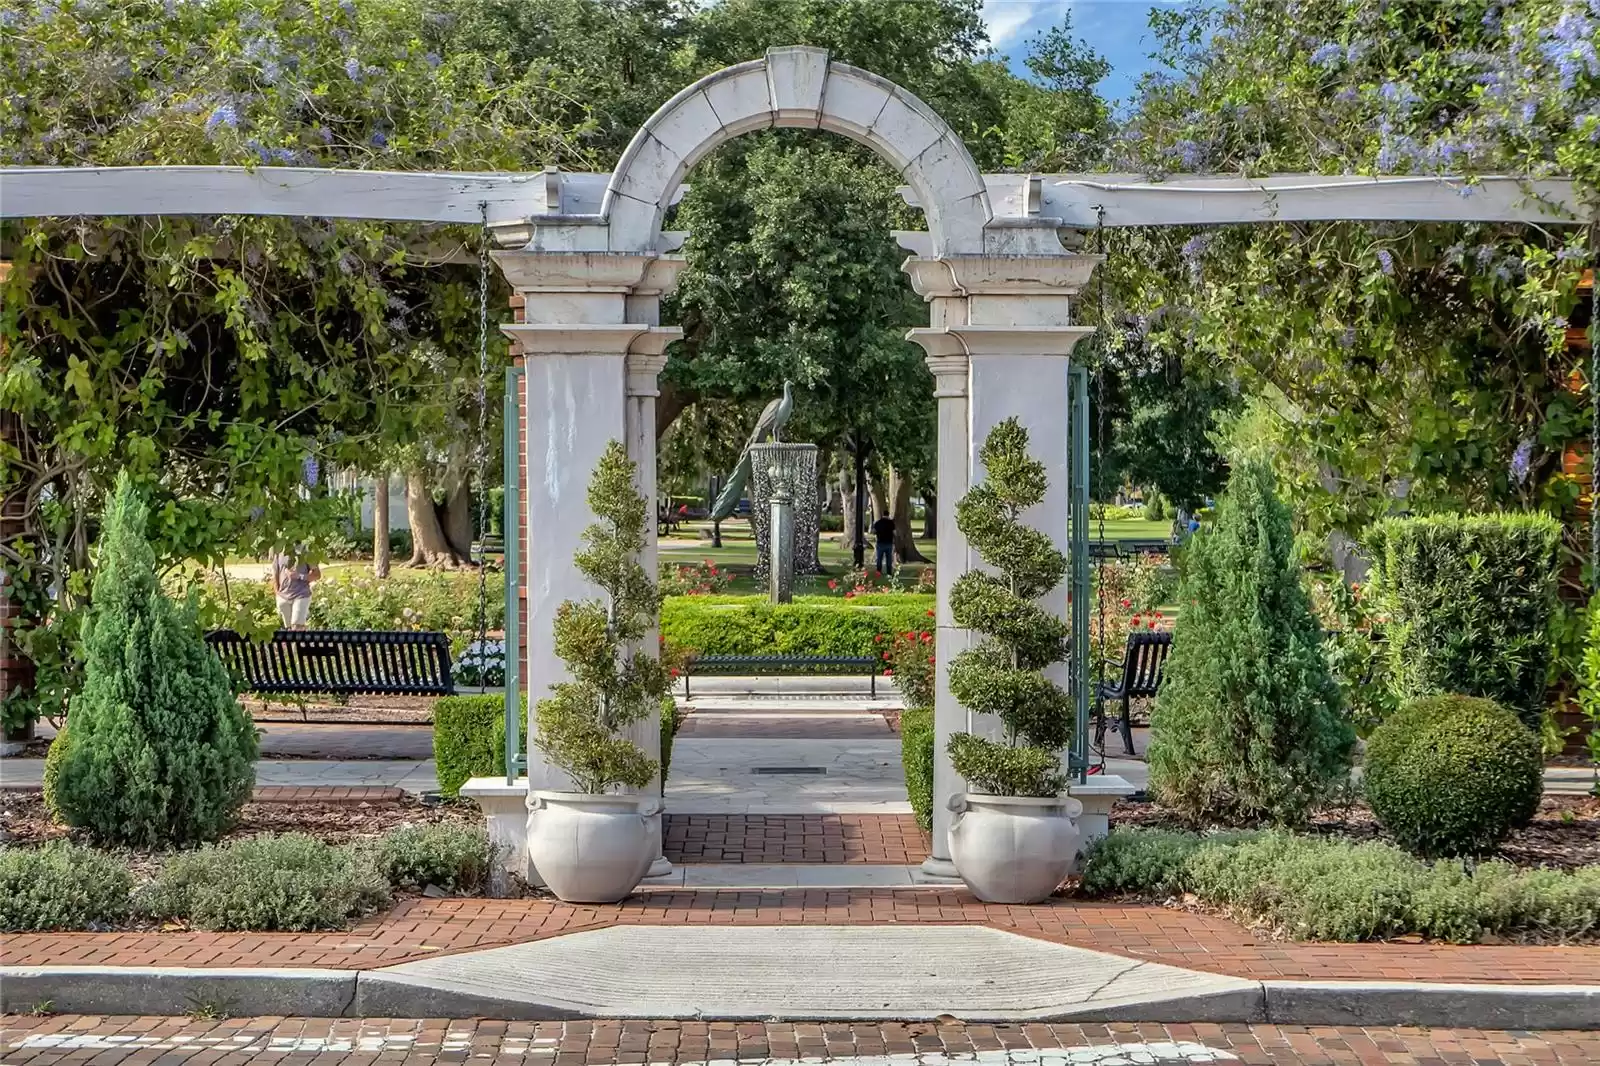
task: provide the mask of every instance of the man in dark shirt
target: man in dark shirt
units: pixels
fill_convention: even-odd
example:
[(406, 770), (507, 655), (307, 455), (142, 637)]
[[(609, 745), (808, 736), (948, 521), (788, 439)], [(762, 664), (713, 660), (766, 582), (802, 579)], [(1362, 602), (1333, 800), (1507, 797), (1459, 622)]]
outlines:
[(885, 515), (877, 520), (871, 527), (876, 538), (875, 569), (886, 575), (893, 575), (893, 546), (895, 530), (895, 523), (892, 517)]

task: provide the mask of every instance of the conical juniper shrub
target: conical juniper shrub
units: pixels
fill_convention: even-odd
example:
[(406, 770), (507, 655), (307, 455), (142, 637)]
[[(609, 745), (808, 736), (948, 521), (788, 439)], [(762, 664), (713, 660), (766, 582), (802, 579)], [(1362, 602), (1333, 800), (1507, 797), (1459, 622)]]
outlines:
[(633, 485), (635, 468), (619, 441), (609, 443), (591, 480), (586, 500), (598, 520), (583, 532), (584, 547), (573, 558), (577, 569), (604, 592), (607, 600), (564, 601), (558, 608), (554, 628), (556, 654), (566, 663), (572, 680), (551, 686), (551, 695), (536, 704), (537, 746), (551, 763), (568, 774), (578, 792), (597, 795), (619, 787), (643, 789), (653, 781), (659, 764), (619, 732), (649, 716), (671, 689), (671, 677), (660, 661), (641, 646), (659, 610), (660, 595), (653, 581), (637, 560), (644, 545), (648, 506)]
[(1272, 472), (1263, 464), (1249, 463), (1235, 467), (1210, 529), (1193, 537), (1185, 556), (1173, 645), (1153, 714), (1149, 758), (1151, 788), (1158, 798), (1192, 823), (1297, 825), (1347, 776), (1355, 734), (1341, 715), (1341, 697), (1322, 650), (1322, 635), (1293, 561), (1293, 536), (1289, 509), (1276, 497)]
[(257, 741), (253, 724), (236, 699), (226, 670), (204, 641), (191, 604), (180, 606), (161, 593), (153, 551), (146, 540), (147, 505), (125, 472), (121, 474), (104, 518), (85, 640), (84, 688), (70, 706), (70, 742), (57, 768), (52, 801), (65, 823), (85, 829), (100, 842), (150, 848), (214, 840), (231, 827), (253, 788)]
[(1068, 625), (1033, 602), (1059, 585), (1067, 569), (1067, 560), (1045, 533), (1022, 524), (1020, 514), (1044, 499), (1047, 487), (1045, 464), (1027, 454), (1028, 433), (1014, 417), (994, 427), (979, 453), (988, 477), (957, 502), (957, 525), (975, 551), (996, 573), (974, 570), (963, 574), (952, 587), (950, 604), (954, 623), (983, 635), (980, 643), (952, 659), (949, 671), (950, 691), (967, 710), (999, 717), (1005, 731), (1000, 741), (965, 733), (953, 734), (947, 747), (955, 770), (978, 792), (1008, 796), (1052, 796), (1067, 785), (1057, 753), (1071, 741), (1075, 707), (1069, 695), (1041, 672), (1067, 656)]

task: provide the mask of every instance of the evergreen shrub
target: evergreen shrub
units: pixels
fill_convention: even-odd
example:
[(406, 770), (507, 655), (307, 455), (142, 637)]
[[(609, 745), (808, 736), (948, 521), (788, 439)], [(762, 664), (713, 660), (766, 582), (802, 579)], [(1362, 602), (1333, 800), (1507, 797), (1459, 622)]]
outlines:
[(575, 793), (600, 794), (616, 788), (642, 789), (655, 779), (659, 762), (619, 732), (657, 710), (672, 684), (668, 670), (652, 652), (638, 648), (655, 622), (661, 600), (654, 582), (637, 560), (645, 541), (646, 522), (653, 521), (650, 508), (634, 487), (635, 468), (620, 442), (611, 441), (596, 467), (587, 492), (587, 504), (597, 520), (583, 531), (584, 546), (574, 557), (575, 568), (604, 593), (605, 600), (563, 601), (554, 620), (555, 652), (567, 666), (571, 679), (550, 686), (550, 694), (535, 705), (537, 735), (532, 739), (549, 762), (570, 776)]
[(487, 881), (494, 852), (483, 826), (442, 823), (400, 826), (385, 834), (377, 843), (376, 866), (391, 886), (411, 891), (421, 891), (432, 885), (452, 895), (469, 895), (480, 891)]
[(1370, 589), (1386, 622), (1392, 680), (1401, 699), (1451, 693), (1484, 697), (1514, 711), (1536, 732), (1544, 705), (1550, 656), (1549, 629), (1555, 601), (1560, 524), (1548, 515), (1499, 513), (1387, 519), (1375, 525), (1364, 541), (1374, 563)]
[(902, 761), (909, 801), (918, 824), (924, 832), (931, 832), (933, 807), (933, 778), (936, 744), (933, 709), (929, 708), (908, 708), (902, 713), (899, 724), (901, 737)]
[(133, 878), (126, 864), (106, 852), (68, 841), (53, 841), (39, 848), (0, 847), (0, 932), (14, 932), (87, 929), (117, 923), (128, 915)]
[(1043, 500), (1048, 489), (1045, 464), (1027, 454), (1028, 434), (1015, 417), (995, 425), (979, 453), (988, 477), (956, 502), (957, 526), (992, 572), (974, 569), (961, 575), (952, 587), (950, 601), (953, 622), (982, 636), (979, 642), (949, 663), (948, 683), (953, 697), (971, 712), (998, 716), (1005, 729), (1000, 742), (965, 732), (951, 736), (948, 750), (955, 769), (976, 791), (994, 795), (1047, 796), (1059, 794), (1067, 785), (1057, 753), (1071, 741), (1076, 710), (1070, 695), (1043, 674), (1045, 668), (1067, 656), (1068, 625), (1034, 602), (1060, 584), (1068, 564), (1047, 533), (1021, 523), (1020, 515)]
[(660, 698), (660, 755), (659, 759), (661, 788), (663, 795), (668, 777), (675, 736), (683, 718), (678, 709), (674, 697), (669, 694)]
[(1190, 540), (1179, 588), (1179, 614), (1162, 687), (1153, 712), (1149, 761), (1151, 790), (1183, 817), (1196, 824), (1303, 823), (1311, 810), (1347, 777), (1354, 734), (1342, 717), (1339, 691), (1323, 654), (1322, 634), (1292, 561), (1293, 539), (1289, 511), (1275, 495), (1272, 473), (1262, 464), (1235, 466), (1213, 522)]
[(1196, 833), (1161, 829), (1127, 828), (1114, 831), (1090, 845), (1082, 859), (1081, 890), (1092, 896), (1111, 896), (1125, 894), (1168, 895), (1186, 890), (1186, 870), (1189, 859), (1200, 846), (1202, 838)]
[(216, 838), (233, 825), (254, 786), (255, 726), (235, 698), (227, 670), (204, 641), (191, 604), (181, 607), (162, 594), (152, 549), (146, 539), (147, 506), (125, 472), (120, 476), (102, 528), (85, 641), (84, 688), (70, 708), (71, 740), (60, 760), (52, 797), (64, 822), (87, 830), (99, 841), (141, 847), (184, 845)]
[(1391, 715), (1368, 739), (1364, 763), (1363, 791), (1377, 819), (1402, 847), (1422, 856), (1469, 855), (1490, 852), (1516, 827), (1527, 824), (1536, 811), (1542, 791), (1543, 758), (1539, 739), (1514, 713), (1487, 699), (1447, 694), (1415, 700)]
[(933, 596), (900, 594), (874, 597), (872, 605), (858, 605), (854, 601), (810, 602), (774, 606), (761, 597), (672, 597), (663, 601), (659, 628), (669, 647), (704, 655), (748, 655), (771, 654), (866, 657), (881, 655), (883, 642), (900, 633), (927, 628), (934, 601)]
[(138, 895), (138, 910), (153, 918), (186, 920), (199, 928), (212, 931), (271, 931), (294, 932), (342, 929), (350, 921), (390, 903), (389, 883), (378, 868), (372, 849), (323, 843), (310, 836), (296, 833), (243, 839), (175, 855), (165, 862), (153, 883)]
[[(470, 778), (502, 776), (505, 772), (504, 696), (483, 694), (442, 697), (435, 703), (433, 711), (433, 750), (441, 794), (454, 799), (461, 788)], [(526, 718), (525, 713), (520, 718), (519, 733), (525, 746)]]

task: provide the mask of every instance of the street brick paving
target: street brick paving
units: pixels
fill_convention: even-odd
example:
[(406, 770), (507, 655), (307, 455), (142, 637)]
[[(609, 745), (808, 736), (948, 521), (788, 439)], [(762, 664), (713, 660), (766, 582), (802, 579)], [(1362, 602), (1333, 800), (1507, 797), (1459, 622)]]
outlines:
[(1593, 983), (1600, 972), (1600, 946), (1564, 946), (1286, 943), (1263, 938), (1225, 919), (1155, 906), (1057, 901), (1033, 906), (983, 905), (963, 889), (917, 890), (847, 889), (721, 890), (656, 889), (643, 891), (618, 905), (574, 905), (539, 899), (411, 899), (380, 917), (343, 932), (298, 934), (172, 932), (17, 933), (0, 940), (0, 965), (78, 965), (372, 968), (445, 953), (521, 942), (612, 925), (764, 925), (977, 924), (1123, 956), (1250, 979), (1389, 980), (1478, 983)]
[(384, 1063), (427, 1064), (472, 1061), (580, 1066), (593, 1064), (792, 1063), (798, 1060), (879, 1066), (933, 1066), (962, 1061), (973, 1066), (1232, 1062), (1294, 1066), (1383, 1063), (1395, 1066), (1456, 1063), (1538, 1066), (1600, 1063), (1600, 1033), (1221, 1025), (1207, 1024), (1011, 1025), (609, 1021), (552, 1023), (428, 1020), (263, 1018), (203, 1020), (159, 1017), (6, 1017), (0, 1021), (0, 1055), (8, 1066), (143, 1064), (180, 1061), (191, 1065), (286, 1062), (324, 1066)]
[(741, 815), (668, 815), (664, 827), (664, 854), (673, 863), (837, 864), (841, 863), (918, 865), (928, 856), (928, 842), (912, 815), (879, 814)]

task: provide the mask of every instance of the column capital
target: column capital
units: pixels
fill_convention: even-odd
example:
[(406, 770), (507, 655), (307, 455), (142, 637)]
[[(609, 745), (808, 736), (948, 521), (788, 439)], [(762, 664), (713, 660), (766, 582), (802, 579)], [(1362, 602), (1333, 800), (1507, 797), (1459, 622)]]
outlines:
[(660, 294), (672, 291), (686, 262), (681, 256), (664, 256), (653, 253), (617, 253), (596, 251), (553, 252), (519, 250), (491, 252), (492, 257), (513, 289), (525, 293), (583, 293)]
[(959, 358), (964, 365), (971, 358), (993, 355), (1027, 355), (1069, 357), (1079, 341), (1096, 332), (1095, 327), (1070, 325), (1054, 326), (1023, 325), (1019, 326), (961, 325), (941, 328), (922, 328), (909, 330), (907, 339), (920, 345), (928, 354), (928, 364), (932, 370), (937, 360), (942, 366), (945, 360)]
[(682, 336), (678, 327), (660, 327), (641, 324), (617, 324), (613, 325), (508, 323), (501, 326), (502, 332), (511, 340), (513, 354), (521, 356), (556, 355), (621, 355), (662, 356), (665, 346)]
[(974, 255), (935, 257), (910, 256), (901, 267), (910, 276), (914, 290), (926, 300), (977, 295), (1070, 296), (1080, 291), (1104, 257), (1084, 254), (1054, 255)]

